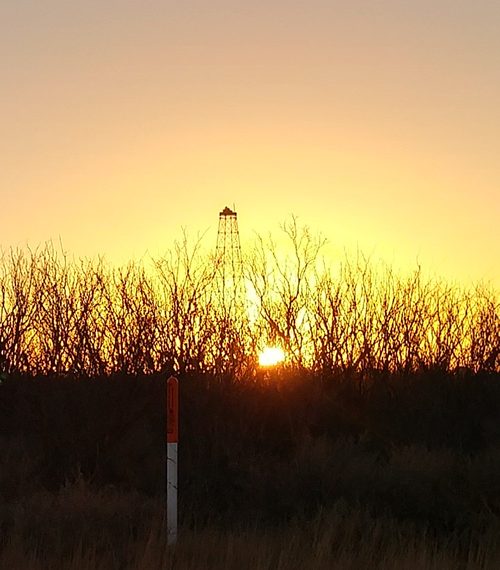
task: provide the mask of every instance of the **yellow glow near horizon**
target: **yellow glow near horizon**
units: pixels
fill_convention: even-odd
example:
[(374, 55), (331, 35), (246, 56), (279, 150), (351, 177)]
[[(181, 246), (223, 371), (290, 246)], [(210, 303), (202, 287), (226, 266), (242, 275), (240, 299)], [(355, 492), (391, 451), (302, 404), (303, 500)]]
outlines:
[(1, 247), (36, 246), (47, 241), (61, 242), (71, 256), (104, 257), (120, 264), (151, 255), (163, 255), (184, 227), (214, 248), (219, 210), (234, 203), (239, 219), (243, 252), (254, 233), (274, 232), (290, 214), (330, 239), (335, 261), (345, 248), (383, 259), (405, 271), (419, 265), (452, 281), (500, 283), (498, 223), (500, 208), (498, 147), (500, 74), (497, 55), (500, 51), (498, 1), (368, 2), (362, 11), (354, 3), (332, 1), (247, 3), (236, 0), (165, 2), (111, 2), (55, 2), (57, 9), (47, 9), (46, 3), (27, 0), (1, 4), (0, 15), (4, 27), (0, 43), (8, 58), (0, 58), (2, 85), (1, 125)]
[(275, 366), (284, 361), (285, 356), (284, 352), (280, 348), (274, 347), (266, 347), (259, 355), (258, 361), (261, 367), (270, 367)]

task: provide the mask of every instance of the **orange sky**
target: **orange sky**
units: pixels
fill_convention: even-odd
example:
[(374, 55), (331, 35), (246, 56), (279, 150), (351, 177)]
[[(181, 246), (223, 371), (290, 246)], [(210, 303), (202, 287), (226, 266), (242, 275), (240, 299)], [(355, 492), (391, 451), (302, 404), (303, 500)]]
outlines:
[(328, 236), (333, 255), (355, 247), (407, 269), (418, 261), (430, 271), (463, 281), (486, 279), (500, 285), (500, 33), (500, 4), (496, 0), (342, 1), (329, 0), (248, 2), (232, 1), (52, 1), (18, 0), (0, 5), (0, 175), (2, 247), (62, 239), (65, 249), (77, 255), (103, 254), (117, 262), (166, 249), (184, 225), (193, 233), (208, 229), (207, 243), (215, 245), (218, 210), (235, 203), (244, 242), (256, 231), (274, 230), (292, 212), (304, 223)]

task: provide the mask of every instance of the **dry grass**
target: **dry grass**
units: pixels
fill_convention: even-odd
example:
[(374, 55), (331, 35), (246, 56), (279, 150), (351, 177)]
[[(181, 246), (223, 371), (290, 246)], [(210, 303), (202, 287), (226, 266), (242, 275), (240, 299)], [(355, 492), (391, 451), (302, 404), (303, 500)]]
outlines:
[(167, 547), (161, 502), (141, 501), (137, 495), (118, 493), (112, 490), (93, 492), (81, 479), (52, 496), (39, 495), (17, 506), (10, 532), (3, 536), (0, 563), (1, 568), (32, 570), (52, 569), (85, 570), (153, 570), (157, 569), (210, 570), (233, 569), (237, 570), (362, 569), (369, 568), (398, 569), (462, 569), (499, 568), (500, 550), (497, 539), (498, 528), (464, 540), (458, 532), (444, 539), (434, 537), (410, 524), (403, 524), (387, 517), (373, 517), (366, 511), (350, 508), (341, 501), (331, 511), (318, 514), (312, 521), (293, 521), (285, 526), (264, 528), (223, 528), (215, 522), (199, 528), (181, 528), (177, 547)]
[(180, 514), (181, 531), (177, 549), (167, 549), (163, 525), (165, 377), (67, 378), (8, 378), (0, 389), (0, 568), (13, 569), (194, 569), (395, 568), (498, 568), (500, 559), (497, 537), (500, 528), (500, 385), (498, 375), (478, 375), (462, 378), (421, 374), (404, 376), (390, 375), (372, 380), (304, 375), (279, 378), (277, 383), (221, 383), (207, 375), (181, 376)]

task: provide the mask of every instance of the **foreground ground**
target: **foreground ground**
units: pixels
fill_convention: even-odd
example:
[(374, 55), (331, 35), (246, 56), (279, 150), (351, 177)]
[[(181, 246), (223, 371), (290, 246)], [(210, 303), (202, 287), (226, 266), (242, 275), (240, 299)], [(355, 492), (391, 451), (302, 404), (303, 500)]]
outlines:
[(180, 510), (181, 526), (177, 548), (167, 548), (163, 524), (164, 452), (164, 378), (62, 379), (9, 378), (0, 387), (0, 568), (45, 569), (209, 569), (438, 568), (500, 568), (500, 388), (498, 375), (453, 377), (431, 372), (410, 377), (314, 378), (301, 375), (244, 385), (200, 376), (181, 378)]
[(236, 570), (353, 569), (381, 568), (394, 570), (432, 568), (443, 570), (490, 568), (500, 568), (500, 547), (497, 539), (500, 528), (492, 526), (485, 534), (465, 539), (457, 532), (440, 539), (430, 536), (426, 532), (386, 517), (372, 517), (368, 513), (347, 507), (343, 502), (330, 512), (320, 514), (310, 522), (294, 521), (278, 528), (222, 528), (215, 523), (198, 528), (182, 528), (176, 548), (167, 547), (160, 511), (155, 503), (135, 495), (129, 496), (110, 491), (93, 494), (81, 482), (67, 487), (56, 496), (39, 496), (16, 506), (15, 525), (4, 542), (0, 558), (0, 568), (31, 570), (54, 569), (93, 570), (135, 569), (140, 570), (172, 569), (207, 570), (232, 569)]

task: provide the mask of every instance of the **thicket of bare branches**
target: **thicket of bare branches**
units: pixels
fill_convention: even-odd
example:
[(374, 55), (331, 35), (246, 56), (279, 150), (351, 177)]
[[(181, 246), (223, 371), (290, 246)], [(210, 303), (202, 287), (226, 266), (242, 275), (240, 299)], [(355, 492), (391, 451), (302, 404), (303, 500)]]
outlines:
[(71, 261), (51, 244), (35, 250), (5, 250), (0, 257), (0, 370), (5, 373), (101, 375), (134, 373), (206, 371), (221, 376), (242, 377), (253, 372), (258, 349), (269, 343), (283, 347), (290, 365), (324, 373), (409, 372), (432, 368), (448, 371), (469, 369), (473, 371), (500, 371), (500, 318), (497, 291), (482, 285), (469, 289), (423, 278), (420, 270), (405, 278), (386, 267), (376, 267), (362, 256), (346, 260), (333, 270), (321, 261), (322, 238), (313, 236), (293, 219), (281, 227), (289, 247), (278, 246), (271, 238), (259, 237), (244, 261), (244, 279), (250, 297), (228, 305), (222, 301), (216, 260), (203, 253), (200, 240), (192, 245), (185, 237), (164, 256), (147, 266), (132, 263), (115, 269), (102, 259)]

